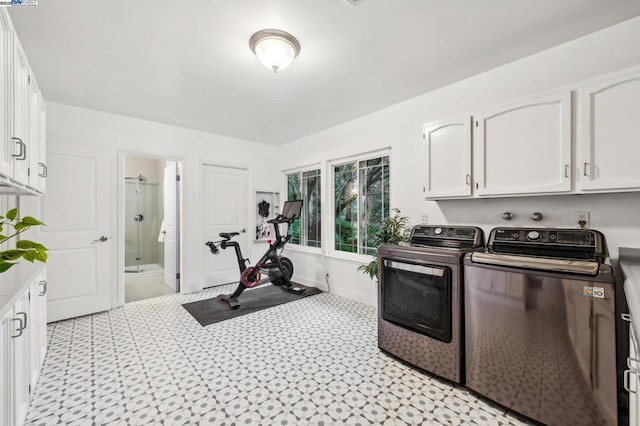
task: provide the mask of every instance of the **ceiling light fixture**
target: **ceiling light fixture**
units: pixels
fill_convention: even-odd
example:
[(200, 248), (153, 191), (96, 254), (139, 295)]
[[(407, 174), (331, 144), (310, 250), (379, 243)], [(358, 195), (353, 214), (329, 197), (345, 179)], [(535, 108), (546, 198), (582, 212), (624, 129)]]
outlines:
[(257, 57), (260, 63), (275, 73), (288, 67), (298, 55), (300, 51), (300, 45), (297, 39), (292, 35), (284, 31), (272, 29), (266, 29), (257, 32), (251, 36), (249, 43), (251, 50)]

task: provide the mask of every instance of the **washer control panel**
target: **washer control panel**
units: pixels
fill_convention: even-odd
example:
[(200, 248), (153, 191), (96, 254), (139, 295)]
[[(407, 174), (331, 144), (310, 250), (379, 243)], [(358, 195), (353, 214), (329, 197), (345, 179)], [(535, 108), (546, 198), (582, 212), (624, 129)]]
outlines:
[(604, 238), (600, 232), (590, 229), (566, 229), (544, 228), (494, 228), (491, 232), (487, 246), (490, 249), (500, 246), (503, 250), (512, 247), (516, 249), (520, 247), (524, 248), (530, 246), (534, 246), (551, 250), (564, 250), (573, 248), (583, 250), (592, 250), (594, 253), (603, 252), (607, 249), (604, 246)]
[(412, 228), (410, 239), (410, 244), (416, 246), (444, 247), (457, 248), (476, 248), (484, 246), (484, 235), (482, 229), (476, 227), (464, 226), (426, 225), (417, 225)]

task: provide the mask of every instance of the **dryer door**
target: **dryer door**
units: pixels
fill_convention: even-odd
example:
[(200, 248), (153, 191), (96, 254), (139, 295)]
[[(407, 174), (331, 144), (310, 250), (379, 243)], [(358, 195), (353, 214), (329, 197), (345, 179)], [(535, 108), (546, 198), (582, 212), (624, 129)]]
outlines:
[(381, 288), (381, 317), (385, 320), (444, 342), (450, 343), (452, 339), (452, 284), (451, 269), (441, 265), (431, 265), (420, 263), (412, 263), (404, 260), (384, 259), (380, 284)]

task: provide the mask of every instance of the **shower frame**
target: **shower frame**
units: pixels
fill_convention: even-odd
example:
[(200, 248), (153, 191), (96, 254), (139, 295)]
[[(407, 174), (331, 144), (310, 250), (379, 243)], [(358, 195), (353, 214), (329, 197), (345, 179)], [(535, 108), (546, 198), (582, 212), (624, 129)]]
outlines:
[(140, 183), (146, 180), (142, 174), (139, 174), (135, 177), (125, 177), (124, 180), (127, 181), (131, 181), (135, 180), (136, 186), (135, 192), (136, 194), (136, 215), (134, 216), (134, 220), (136, 223), (136, 255), (135, 259), (136, 263), (136, 270), (127, 270), (127, 265), (125, 265), (125, 273), (140, 273), (144, 271), (140, 269), (140, 262), (142, 258), (140, 251), (140, 223), (143, 219), (143, 217), (140, 213)]

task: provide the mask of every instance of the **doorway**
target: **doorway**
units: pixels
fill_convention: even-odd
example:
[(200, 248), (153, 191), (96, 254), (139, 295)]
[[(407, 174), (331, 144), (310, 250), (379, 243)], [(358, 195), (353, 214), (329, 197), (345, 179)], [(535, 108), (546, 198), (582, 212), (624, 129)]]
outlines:
[(124, 159), (123, 197), (124, 213), (124, 299), (125, 303), (171, 294), (179, 291), (179, 222), (179, 202), (180, 198), (179, 163), (173, 160), (125, 154)]

